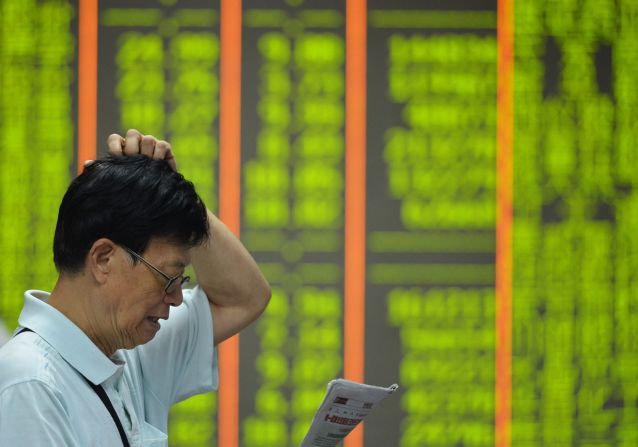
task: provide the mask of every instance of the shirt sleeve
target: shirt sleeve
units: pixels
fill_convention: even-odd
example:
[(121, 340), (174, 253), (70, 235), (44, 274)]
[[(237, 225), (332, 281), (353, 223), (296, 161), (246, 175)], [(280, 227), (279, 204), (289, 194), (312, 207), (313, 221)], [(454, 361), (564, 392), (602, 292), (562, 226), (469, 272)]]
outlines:
[(161, 322), (161, 328), (152, 341), (137, 348), (144, 386), (149, 387), (155, 396), (168, 407), (193, 395), (217, 389), (218, 379), (217, 354), (213, 344), (213, 325), (209, 301), (203, 290), (198, 286), (193, 289), (185, 289), (183, 304), (171, 309), (169, 319)]
[(43, 445), (55, 447), (81, 447), (73, 433), (68, 414), (64, 406), (62, 397), (43, 382), (36, 380), (29, 380), (12, 385), (0, 392), (0, 446), (24, 447), (39, 446)]

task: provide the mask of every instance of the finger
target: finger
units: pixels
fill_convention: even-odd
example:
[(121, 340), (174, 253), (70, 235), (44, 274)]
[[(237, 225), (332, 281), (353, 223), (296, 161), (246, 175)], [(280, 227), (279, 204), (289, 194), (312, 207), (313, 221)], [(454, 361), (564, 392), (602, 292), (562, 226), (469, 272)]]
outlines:
[(156, 159), (166, 160), (171, 168), (176, 171), (176, 164), (175, 160), (170, 143), (163, 140), (158, 140), (155, 146), (155, 150), (153, 154), (153, 158)]
[(142, 134), (138, 131), (134, 129), (129, 129), (126, 134), (126, 142), (124, 148), (124, 154), (129, 155), (140, 154), (140, 143), (142, 138)]
[(93, 163), (95, 161), (93, 160), (85, 160), (84, 163), (84, 167), (86, 167)]
[(157, 139), (151, 135), (144, 135), (141, 140), (141, 153), (149, 157), (153, 157), (154, 150), (157, 143)]
[(169, 149), (165, 157), (169, 165), (173, 171), (177, 172), (177, 169), (176, 160), (173, 153), (172, 149)]
[(160, 141), (157, 141), (153, 155), (153, 159), (158, 159), (162, 160), (165, 159), (167, 153), (171, 148), (169, 143), (163, 140), (158, 140)]
[(110, 155), (122, 155), (125, 142), (125, 139), (119, 135), (114, 133), (110, 135), (107, 139), (107, 150)]

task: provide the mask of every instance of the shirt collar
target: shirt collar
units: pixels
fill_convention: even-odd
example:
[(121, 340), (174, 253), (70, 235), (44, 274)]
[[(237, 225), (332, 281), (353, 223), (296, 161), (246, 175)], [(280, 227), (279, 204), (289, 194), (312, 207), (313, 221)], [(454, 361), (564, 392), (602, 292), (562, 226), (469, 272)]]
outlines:
[(88, 380), (97, 385), (102, 383), (114, 375), (120, 376), (123, 365), (122, 360), (116, 364), (103, 353), (79, 327), (58, 310), (46, 303), (50, 293), (36, 290), (27, 290), (24, 295), (25, 305), (18, 319), (20, 326), (28, 328), (35, 332), (55, 349), (67, 362)]

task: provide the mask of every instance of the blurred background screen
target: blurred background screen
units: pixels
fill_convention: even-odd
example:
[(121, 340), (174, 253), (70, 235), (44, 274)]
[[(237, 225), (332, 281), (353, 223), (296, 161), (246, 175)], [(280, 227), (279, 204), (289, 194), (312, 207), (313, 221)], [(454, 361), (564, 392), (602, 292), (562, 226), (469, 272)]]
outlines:
[[(0, 327), (14, 330), (25, 289), (52, 290), (56, 276), (51, 250), (58, 203), (86, 154), (102, 155), (107, 134), (133, 128), (172, 142), (181, 172), (194, 182), (208, 207), (225, 219), (224, 202), (237, 211), (237, 221), (228, 223), (253, 254), (272, 286), (273, 298), (264, 316), (221, 351), (221, 385), (231, 392), (195, 396), (175, 406), (168, 426), (171, 447), (298, 447), (331, 379), (342, 376), (384, 386), (397, 382), (402, 388), (345, 441), (345, 447), (492, 446), (638, 446), (638, 237), (633, 236), (638, 225), (638, 123), (638, 3), (634, 0), (229, 0), (0, 0)], [(237, 159), (236, 191), (221, 181)]]

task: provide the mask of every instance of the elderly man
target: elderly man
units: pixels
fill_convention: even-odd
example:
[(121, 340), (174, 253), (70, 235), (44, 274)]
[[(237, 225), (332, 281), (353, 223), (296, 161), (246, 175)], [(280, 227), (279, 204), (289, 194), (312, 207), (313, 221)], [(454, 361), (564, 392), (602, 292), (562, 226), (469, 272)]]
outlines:
[[(52, 292), (27, 291), (16, 335), (0, 349), (0, 446), (166, 446), (168, 413), (173, 403), (217, 387), (216, 345), (246, 327), (262, 313), (270, 297), (269, 287), (249, 253), (227, 228), (204, 206), (191, 184), (178, 173), (170, 144), (130, 129), (124, 138), (114, 134), (107, 141), (110, 156), (90, 163), (70, 185), (61, 203), (54, 239), (54, 260), (60, 276)], [(191, 262), (198, 279), (196, 288), (181, 289), (189, 279), (183, 271)]]

